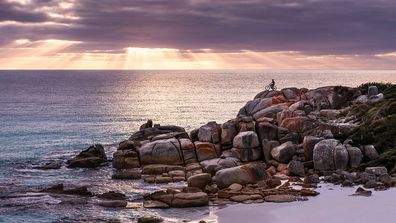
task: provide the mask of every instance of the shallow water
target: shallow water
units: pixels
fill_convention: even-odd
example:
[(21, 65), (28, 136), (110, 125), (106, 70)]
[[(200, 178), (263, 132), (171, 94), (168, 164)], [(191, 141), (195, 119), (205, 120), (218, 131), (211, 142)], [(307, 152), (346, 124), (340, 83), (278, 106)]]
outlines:
[[(0, 196), (29, 191), (33, 191), (59, 183), (67, 185), (89, 185), (91, 190), (97, 193), (112, 190), (117, 190), (126, 193), (131, 201), (140, 197), (143, 193), (159, 187), (145, 184), (140, 181), (117, 181), (109, 179), (113, 170), (108, 166), (93, 170), (70, 169), (64, 168), (57, 170), (39, 170), (33, 168), (41, 163), (52, 160), (65, 161), (90, 144), (97, 143), (107, 145), (106, 151), (110, 157), (115, 148), (110, 147), (129, 137), (144, 122), (150, 118), (156, 123), (180, 125), (190, 130), (212, 120), (223, 122), (235, 116), (240, 108), (257, 94), (272, 78), (276, 79), (278, 88), (293, 86), (311, 88), (328, 85), (339, 85), (356, 86), (367, 81), (384, 81), (396, 83), (396, 71), (227, 71), (0, 71)], [(71, 221), (82, 218), (115, 219), (126, 221), (134, 218), (144, 210), (129, 210), (116, 211), (100, 208), (94, 205), (82, 208), (74, 206), (58, 208), (55, 198), (44, 196), (37, 198), (23, 198), (5, 201), (0, 199), (0, 221), (13, 222), (42, 222)], [(161, 211), (161, 215), (170, 217), (193, 218), (209, 211), (204, 209), (191, 209), (191, 215), (185, 215), (186, 211), (171, 210)]]

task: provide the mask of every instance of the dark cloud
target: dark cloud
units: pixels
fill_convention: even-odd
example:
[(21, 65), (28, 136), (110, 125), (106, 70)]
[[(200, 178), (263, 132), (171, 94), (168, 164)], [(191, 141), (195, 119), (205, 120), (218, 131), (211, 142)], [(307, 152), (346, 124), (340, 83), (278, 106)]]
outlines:
[(369, 54), (396, 50), (396, 1), (392, 0), (303, 0), (299, 1), (285, 0), (221, 0), (217, 1), (205, 0), (136, 0), (132, 1), (122, 0), (93, 0), (75, 1), (74, 7), (70, 9), (60, 9), (55, 7), (62, 1), (50, 0), (33, 2), (29, 7), (41, 7), (47, 5), (51, 5), (57, 13), (71, 13), (80, 18), (76, 20), (64, 18), (50, 19), (41, 13), (33, 13), (27, 8), (8, 7), (12, 12), (6, 11), (7, 3), (0, 4), (0, 20), (13, 20), (21, 22), (36, 22), (51, 21), (65, 23), (69, 25), (33, 27), (24, 26), (0, 28), (1, 33), (7, 28), (9, 33), (0, 38), (7, 39), (21, 38), (38, 39), (52, 38), (84, 41), (74, 50), (118, 50), (129, 46), (140, 47), (161, 47), (185, 49), (193, 49), (210, 48), (221, 51), (233, 51), (245, 49), (259, 51), (299, 51), (315, 54)]

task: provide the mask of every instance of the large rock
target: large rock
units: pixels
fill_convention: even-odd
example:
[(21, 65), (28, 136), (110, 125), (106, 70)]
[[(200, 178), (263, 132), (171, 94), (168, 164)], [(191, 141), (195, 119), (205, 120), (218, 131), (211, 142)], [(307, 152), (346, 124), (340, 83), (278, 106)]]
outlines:
[(262, 149), (259, 147), (255, 147), (257, 148), (246, 148), (242, 149), (238, 148), (232, 148), (231, 151), (234, 157), (235, 157), (244, 162), (253, 161), (258, 160), (262, 158)]
[(245, 132), (241, 132), (236, 135), (233, 140), (233, 146), (236, 148), (242, 149), (249, 148), (254, 148), (259, 146), (259, 143), (257, 134), (253, 131), (247, 131)]
[(209, 203), (209, 199), (207, 194), (203, 192), (198, 192), (194, 193), (179, 193), (175, 194), (171, 204), (172, 207), (180, 208), (191, 207), (207, 206)]
[(272, 105), (272, 98), (266, 98), (260, 99), (262, 98), (258, 98), (251, 101), (248, 101), (245, 106), (241, 108), (238, 114), (238, 116), (251, 116), (256, 113)]
[(204, 189), (206, 185), (208, 185), (212, 183), (212, 178), (210, 174), (208, 173), (204, 173), (200, 174), (197, 174), (192, 176), (187, 179), (188, 187), (194, 187), (202, 189)]
[(272, 157), (279, 162), (283, 163), (287, 163), (291, 160), (294, 155), (296, 151), (295, 146), (292, 142), (288, 141), (272, 149), (271, 154)]
[(374, 96), (378, 94), (379, 94), (379, 90), (378, 90), (377, 86), (373, 85), (374, 86), (369, 86), (368, 89), (368, 97)]
[(237, 132), (235, 124), (231, 121), (229, 121), (222, 124), (221, 129), (221, 145), (224, 146), (231, 146), (232, 148), (233, 138), (236, 136)]
[(217, 158), (203, 161), (200, 163), (204, 171), (209, 173), (213, 175), (215, 175), (216, 172), (222, 169), (233, 167), (240, 165), (240, 160), (236, 158), (232, 157), (224, 157), (222, 156), (221, 158)]
[(181, 138), (183, 139), (179, 139), (179, 141), (185, 164), (196, 163), (198, 159), (196, 154), (195, 147), (194, 143), (189, 139)]
[(377, 159), (379, 156), (378, 152), (377, 151), (373, 145), (367, 145), (363, 146), (364, 155), (370, 159), (371, 160)]
[(170, 125), (166, 125), (168, 126), (155, 126), (150, 128), (146, 128), (139, 131), (133, 134), (129, 139), (129, 140), (136, 141), (140, 141), (149, 140), (153, 137), (158, 135), (170, 133), (175, 132), (185, 132), (185, 129), (181, 127)]
[(268, 175), (266, 171), (266, 166), (261, 163), (251, 163), (235, 167), (224, 169), (217, 172), (215, 176), (216, 182), (220, 188), (224, 188), (229, 186), (234, 183), (237, 183), (243, 185), (251, 183), (256, 183), (259, 181), (267, 179)]
[(281, 111), (286, 108), (287, 108), (287, 104), (285, 103), (281, 103), (279, 104), (275, 104), (271, 106), (261, 110), (253, 115), (253, 117), (256, 121), (257, 120), (263, 117), (276, 118), (277, 113)]
[(299, 116), (301, 117), (297, 117), (285, 118), (282, 122), (280, 126), (287, 129), (291, 132), (295, 132), (302, 133), (312, 129), (316, 127), (316, 125), (314, 121), (309, 118), (304, 116)]
[(336, 170), (341, 169), (341, 170), (345, 170), (347, 168), (349, 159), (348, 156), (348, 152), (345, 146), (341, 144), (340, 144), (336, 146), (334, 150), (334, 166)]
[(261, 142), (265, 139), (270, 140), (276, 140), (278, 135), (278, 127), (268, 122), (260, 122), (256, 125), (256, 129), (259, 139), (260, 143)]
[(69, 159), (69, 163), (68, 167), (71, 168), (94, 168), (107, 161), (107, 159), (103, 146), (99, 144), (97, 144), (91, 146), (87, 149), (81, 152), (74, 158), (70, 160)]
[(200, 127), (198, 133), (198, 137), (199, 141), (204, 142), (210, 142), (215, 144), (220, 142), (221, 136), (221, 129), (220, 125), (215, 122), (210, 122), (205, 125)]
[(316, 144), (313, 151), (313, 158), (314, 166), (316, 170), (321, 171), (341, 169), (346, 169), (348, 162), (348, 154), (347, 150), (344, 145), (337, 140), (333, 139), (325, 139)]
[(181, 165), (183, 164), (181, 153), (179, 146), (179, 143), (177, 139), (168, 139), (164, 140), (160, 140), (148, 143), (145, 144), (138, 149), (140, 160), (142, 165), (157, 164)]
[(288, 164), (287, 168), (291, 173), (297, 176), (304, 177), (305, 175), (304, 165), (299, 161), (293, 160)]
[(346, 147), (348, 152), (349, 160), (349, 164), (351, 168), (358, 168), (360, 166), (363, 156), (363, 155), (360, 149), (356, 147), (349, 146), (347, 145)]
[(313, 136), (305, 136), (303, 140), (303, 144), (304, 154), (306, 161), (311, 161), (313, 158), (313, 150), (315, 145), (322, 140), (324, 139), (322, 138), (321, 138)]
[(271, 153), (272, 149), (280, 145), (278, 141), (273, 140), (269, 141), (265, 139), (262, 142), (263, 155), (266, 162), (268, 162), (271, 158)]
[(215, 146), (214, 144), (207, 142), (200, 142), (196, 141), (198, 142), (194, 142), (196, 150), (197, 158), (199, 162), (210, 159), (213, 159), (218, 157)]
[(117, 169), (128, 169), (140, 167), (140, 164), (138, 154), (135, 150), (129, 149), (121, 149), (123, 150), (118, 150), (115, 152), (113, 154), (112, 166)]

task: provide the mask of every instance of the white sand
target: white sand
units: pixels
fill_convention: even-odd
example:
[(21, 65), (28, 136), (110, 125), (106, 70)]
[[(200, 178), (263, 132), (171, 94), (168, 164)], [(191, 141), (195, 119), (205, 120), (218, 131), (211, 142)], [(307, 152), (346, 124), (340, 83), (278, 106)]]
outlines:
[[(208, 222), (231, 223), (279, 223), (290, 222), (297, 223), (301, 222), (305, 223), (309, 222), (332, 223), (350, 223), (354, 222), (365, 223), (370, 223), (395, 222), (396, 208), (396, 189), (392, 189), (385, 191), (373, 191), (372, 197), (352, 196), (348, 196), (354, 193), (357, 187), (351, 188), (344, 188), (328, 184), (325, 184), (316, 190), (322, 194), (303, 202), (281, 203), (244, 204), (231, 205), (223, 209), (213, 211), (208, 218)], [(328, 190), (332, 188), (335, 190)]]

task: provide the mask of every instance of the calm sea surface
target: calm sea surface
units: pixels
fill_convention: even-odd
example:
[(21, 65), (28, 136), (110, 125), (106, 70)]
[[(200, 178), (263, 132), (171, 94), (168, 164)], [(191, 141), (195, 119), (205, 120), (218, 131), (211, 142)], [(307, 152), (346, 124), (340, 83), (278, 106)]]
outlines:
[[(212, 120), (223, 122), (234, 117), (242, 106), (259, 92), (274, 78), (279, 88), (294, 86), (309, 88), (331, 85), (357, 86), (362, 83), (374, 81), (396, 83), (396, 71), (266, 71), (227, 70), (223, 71), (0, 71), (0, 195), (6, 195), (13, 192), (25, 192), (59, 183), (71, 185), (90, 185), (93, 191), (98, 192), (117, 190), (124, 192), (132, 199), (147, 190), (152, 190), (154, 186), (145, 185), (139, 182), (113, 182), (110, 178), (111, 167), (98, 170), (71, 170), (64, 168), (57, 170), (46, 171), (34, 169), (40, 163), (51, 160), (66, 160), (88, 145), (98, 143), (110, 146), (129, 137), (146, 119), (152, 119), (155, 123), (180, 125), (190, 130)], [(101, 210), (99, 217), (97, 207), (93, 206), (89, 208), (78, 210), (74, 207), (63, 211), (56, 207), (57, 199), (49, 196), (0, 200), (0, 222), (29, 222), (80, 221), (84, 217), (97, 217), (101, 219), (114, 219), (129, 220), (143, 211), (115, 211)], [(176, 217), (182, 213), (166, 211), (162, 215)], [(192, 213), (204, 213), (205, 209), (192, 209)], [(109, 155), (115, 148), (107, 148)]]

